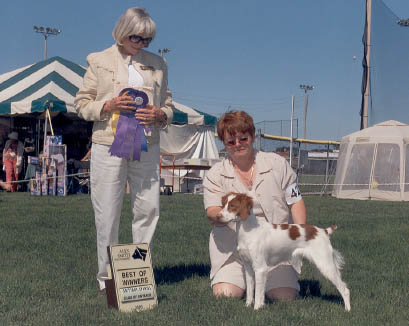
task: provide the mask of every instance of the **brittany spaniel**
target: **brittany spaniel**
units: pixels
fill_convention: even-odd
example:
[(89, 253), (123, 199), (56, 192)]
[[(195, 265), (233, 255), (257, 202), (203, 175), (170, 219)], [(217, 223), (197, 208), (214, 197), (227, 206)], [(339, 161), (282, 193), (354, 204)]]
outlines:
[(253, 203), (252, 198), (245, 194), (230, 193), (224, 196), (222, 201), (223, 207), (219, 221), (225, 223), (233, 221), (237, 222), (238, 252), (244, 264), (247, 288), (246, 293), (246, 306), (254, 305), (255, 310), (264, 306), (265, 294), (265, 287), (268, 268), (289, 260), (299, 274), (301, 270), (303, 256), (314, 263), (323, 275), (334, 284), (340, 293), (344, 301), (346, 311), (350, 311), (350, 292), (346, 285), (341, 278), (340, 271), (344, 263), (343, 257), (339, 252), (332, 248), (329, 237), (337, 227), (334, 225), (326, 229), (322, 229), (312, 225), (292, 224), (271, 224), (264, 220), (256, 218), (252, 211)]

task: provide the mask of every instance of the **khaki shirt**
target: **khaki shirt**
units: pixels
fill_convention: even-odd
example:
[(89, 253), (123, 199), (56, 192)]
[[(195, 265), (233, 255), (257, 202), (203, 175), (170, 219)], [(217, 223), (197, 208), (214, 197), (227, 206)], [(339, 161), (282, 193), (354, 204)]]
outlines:
[[(266, 218), (270, 223), (279, 224), (291, 223), (289, 211), (285, 196), (285, 190), (292, 184), (296, 182), (296, 175), (286, 160), (278, 155), (273, 153), (257, 152), (255, 160), (256, 164), (256, 175), (253, 190), (260, 204)], [(222, 206), (221, 200), (224, 195), (230, 192), (243, 192), (243, 186), (240, 180), (235, 175), (233, 166), (229, 159), (225, 159), (213, 166), (208, 172), (204, 180), (204, 203), (205, 209), (212, 206)], [(210, 235), (209, 248), (211, 264), (211, 269), (210, 278), (212, 279), (217, 272), (236, 249), (237, 245), (236, 228), (235, 223), (233, 222), (225, 226), (214, 226)]]
[[(150, 98), (150, 103), (160, 108), (166, 113), (168, 125), (173, 121), (173, 108), (172, 100), (169, 90), (168, 92), (167, 66), (164, 60), (159, 56), (142, 49), (136, 56), (128, 56), (121, 54), (116, 44), (111, 47), (101, 52), (90, 54), (87, 58), (88, 68), (83, 79), (83, 84), (77, 93), (74, 102), (79, 117), (89, 121), (94, 121), (93, 128), (92, 142), (105, 145), (111, 145), (114, 138), (112, 114), (101, 114), (104, 103), (119, 95), (119, 91), (128, 86), (128, 65), (132, 64), (144, 80), (144, 86)], [(159, 143), (159, 132), (158, 128), (153, 128), (151, 135), (147, 139), (149, 144)]]

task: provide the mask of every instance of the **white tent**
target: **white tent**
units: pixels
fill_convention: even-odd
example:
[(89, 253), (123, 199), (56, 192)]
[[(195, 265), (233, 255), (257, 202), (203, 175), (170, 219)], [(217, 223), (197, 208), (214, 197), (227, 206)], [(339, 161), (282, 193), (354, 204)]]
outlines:
[(181, 124), (177, 123), (177, 112), (176, 110), (174, 121), (169, 127), (161, 131), (161, 152), (164, 154), (171, 154), (175, 155), (176, 160), (193, 159), (199, 159), (203, 158), (210, 159), (218, 159), (218, 151), (216, 145), (214, 136), (216, 119), (210, 123), (205, 122), (205, 115), (189, 107), (174, 101), (173, 103), (176, 109), (187, 115), (187, 121)]
[(391, 120), (377, 124), (373, 126), (351, 134), (344, 137), (342, 139), (338, 161), (333, 196), (340, 198), (403, 201), (409, 201), (409, 125), (404, 124), (396, 121)]
[[(82, 84), (82, 80), (86, 70), (81, 66), (60, 57), (53, 57), (46, 60), (0, 75), (0, 116), (9, 117), (23, 114), (32, 116), (34, 112), (43, 112), (48, 108), (53, 115), (59, 112), (67, 113), (76, 116), (73, 104), (75, 95)], [(218, 152), (215, 144), (214, 129), (217, 118), (181, 104), (175, 103), (176, 108), (172, 125), (161, 132), (161, 151), (165, 154), (172, 154), (177, 159), (211, 159), (218, 158)]]
[[(175, 109), (173, 123), (165, 129), (161, 131), (161, 143), (162, 165), (170, 166), (174, 163), (179, 166), (184, 165), (188, 165), (205, 166), (212, 165), (214, 160), (219, 158), (218, 152), (215, 140), (215, 130), (216, 118), (203, 113), (184, 105), (174, 101)], [(173, 185), (176, 190), (183, 190), (178, 188), (179, 184), (178, 176), (187, 176), (181, 180), (186, 191), (191, 191), (195, 183), (200, 183), (205, 174), (205, 170), (189, 170), (182, 169), (177, 171), (169, 170), (162, 171), (162, 176), (166, 185)], [(172, 182), (172, 174), (174, 179)], [(190, 186), (188, 187), (190, 181)]]

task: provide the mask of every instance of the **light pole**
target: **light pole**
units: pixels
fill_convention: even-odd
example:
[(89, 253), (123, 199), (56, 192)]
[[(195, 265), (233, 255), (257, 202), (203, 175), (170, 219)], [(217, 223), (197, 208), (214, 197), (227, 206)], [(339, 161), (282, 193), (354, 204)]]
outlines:
[(397, 22), (397, 24), (401, 26), (405, 26), (408, 27), (409, 25), (409, 19), (403, 20), (405, 19), (399, 19)]
[(161, 56), (163, 58), (164, 58), (164, 54), (168, 53), (172, 50), (168, 48), (162, 48), (164, 49), (159, 49), (158, 52)]
[[(306, 131), (307, 129), (306, 124), (307, 116), (308, 100), (308, 96), (307, 91), (313, 90), (314, 86), (301, 84), (299, 88), (304, 89), (304, 139), (306, 139), (307, 135)], [(306, 142), (304, 145), (304, 148), (306, 148)]]
[(48, 59), (47, 58), (47, 40), (49, 35), (57, 35), (62, 32), (61, 31), (61, 30), (54, 28), (39, 26), (33, 26), (33, 29), (35, 32), (43, 34), (44, 38), (44, 60)]

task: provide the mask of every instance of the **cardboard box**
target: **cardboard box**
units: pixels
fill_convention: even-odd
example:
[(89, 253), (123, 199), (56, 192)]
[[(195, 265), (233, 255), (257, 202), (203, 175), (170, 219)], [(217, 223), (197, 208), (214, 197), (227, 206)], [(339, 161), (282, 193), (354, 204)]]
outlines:
[(30, 189), (31, 195), (37, 196), (41, 196), (41, 173), (40, 171), (36, 171), (35, 174), (35, 178), (30, 181)]
[(41, 195), (44, 196), (48, 195), (48, 175), (46, 173), (42, 173), (41, 176)]
[(47, 136), (46, 141), (43, 152), (43, 154), (45, 157), (49, 157), (52, 153), (50, 153), (50, 146), (57, 145), (62, 145), (62, 136), (60, 135), (57, 135), (53, 136)]
[(37, 165), (41, 164), (40, 163), (40, 161), (39, 157), (33, 156), (28, 156), (28, 164)]
[(48, 194), (51, 196), (56, 196), (56, 187), (57, 183), (56, 172), (55, 168), (51, 167), (50, 167), (48, 171)]

